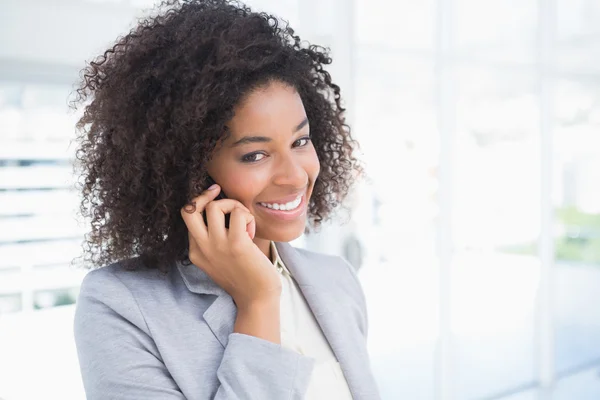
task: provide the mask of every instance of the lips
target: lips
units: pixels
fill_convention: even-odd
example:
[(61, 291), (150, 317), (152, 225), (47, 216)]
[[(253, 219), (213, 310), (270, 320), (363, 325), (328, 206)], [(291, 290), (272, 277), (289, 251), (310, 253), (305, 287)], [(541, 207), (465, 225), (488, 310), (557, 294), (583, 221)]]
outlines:
[[(276, 218), (288, 221), (293, 220), (303, 215), (306, 209), (306, 194), (301, 194), (300, 196), (296, 195), (292, 200), (285, 203), (266, 203), (262, 202), (258, 203), (259, 209), (263, 212), (271, 217), (276, 217)], [(287, 200), (289, 197), (283, 199)]]
[(265, 201), (259, 203), (276, 204), (283, 204), (294, 201), (295, 200), (299, 197), (306, 193), (306, 190), (303, 191), (288, 195), (287, 196), (275, 199), (272, 199)]
[(259, 205), (266, 207), (270, 209), (286, 211), (290, 211), (296, 209), (301, 203), (302, 195), (298, 195), (295, 199), (284, 203), (281, 200), (277, 202), (270, 202), (268, 203), (264, 202), (260, 202)]

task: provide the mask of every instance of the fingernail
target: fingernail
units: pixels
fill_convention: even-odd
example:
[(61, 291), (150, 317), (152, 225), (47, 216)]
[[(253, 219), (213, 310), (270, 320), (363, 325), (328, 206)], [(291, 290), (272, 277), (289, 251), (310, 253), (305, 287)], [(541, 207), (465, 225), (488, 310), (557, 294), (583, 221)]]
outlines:
[(216, 184), (214, 184), (210, 186), (207, 190), (214, 190), (219, 186)]

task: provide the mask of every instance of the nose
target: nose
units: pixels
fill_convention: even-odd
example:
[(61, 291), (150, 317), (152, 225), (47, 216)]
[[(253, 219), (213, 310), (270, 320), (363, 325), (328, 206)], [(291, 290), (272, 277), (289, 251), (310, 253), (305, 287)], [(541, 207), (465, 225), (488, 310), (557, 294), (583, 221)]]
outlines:
[(299, 189), (306, 187), (308, 184), (309, 177), (306, 169), (300, 161), (292, 156), (282, 156), (281, 161), (275, 165), (276, 170), (274, 174), (273, 183), (279, 186), (290, 186)]

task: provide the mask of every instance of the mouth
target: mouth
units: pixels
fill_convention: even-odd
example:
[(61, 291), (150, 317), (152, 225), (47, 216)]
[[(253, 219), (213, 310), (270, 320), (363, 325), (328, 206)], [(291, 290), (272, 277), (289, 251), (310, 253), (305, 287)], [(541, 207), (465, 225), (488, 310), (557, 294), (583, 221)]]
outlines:
[(273, 203), (261, 202), (257, 203), (260, 209), (271, 216), (287, 220), (295, 219), (304, 213), (306, 208), (306, 194), (302, 193), (295, 198), (287, 202)]

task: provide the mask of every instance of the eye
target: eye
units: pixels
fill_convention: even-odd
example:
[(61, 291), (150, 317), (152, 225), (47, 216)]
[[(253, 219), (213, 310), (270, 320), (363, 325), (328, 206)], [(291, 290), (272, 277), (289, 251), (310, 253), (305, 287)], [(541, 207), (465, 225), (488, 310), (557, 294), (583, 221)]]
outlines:
[(311, 139), (308, 135), (297, 140), (293, 143), (293, 147), (302, 147), (307, 145), (310, 143)]
[(251, 153), (243, 156), (241, 160), (243, 162), (248, 163), (252, 163), (257, 162), (263, 159), (266, 155), (262, 153), (258, 152), (254, 152), (256, 153)]

